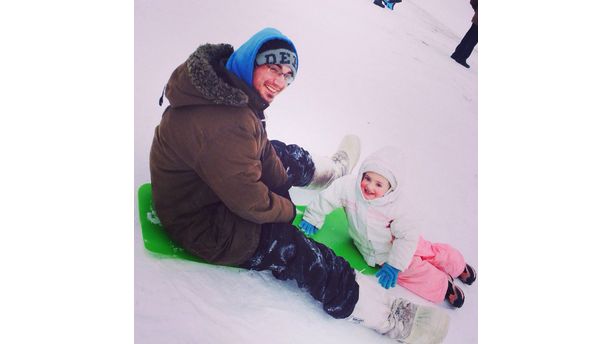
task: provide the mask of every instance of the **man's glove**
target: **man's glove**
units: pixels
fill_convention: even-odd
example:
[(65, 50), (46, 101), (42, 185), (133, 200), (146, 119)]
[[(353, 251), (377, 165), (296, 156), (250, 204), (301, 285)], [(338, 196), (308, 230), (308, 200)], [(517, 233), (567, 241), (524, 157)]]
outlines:
[(299, 225), (300, 228), (305, 234), (310, 236), (311, 235), (315, 234), (318, 230), (318, 228), (308, 222), (304, 220), (302, 220)]
[(376, 274), (380, 285), (387, 289), (395, 287), (398, 276), (399, 270), (385, 262)]

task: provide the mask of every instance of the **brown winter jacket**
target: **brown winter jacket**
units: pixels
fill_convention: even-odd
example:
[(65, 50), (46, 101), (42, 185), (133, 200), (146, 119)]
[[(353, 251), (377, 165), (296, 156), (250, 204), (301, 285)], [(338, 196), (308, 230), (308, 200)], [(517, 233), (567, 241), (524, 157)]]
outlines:
[(262, 122), (264, 109), (269, 105), (249, 86), (224, 68), (224, 63), (234, 50), (228, 44), (206, 45), (200, 47), (173, 72), (166, 87), (166, 96), (170, 102), (155, 133), (150, 154), (150, 165), (153, 202), (162, 224), (172, 239), (188, 251), (212, 263), (227, 265), (238, 265), (252, 256), (259, 242), (262, 223), (291, 222), (295, 216), (295, 206), (290, 200), (270, 190), (286, 190), (287, 175), (270, 142)]

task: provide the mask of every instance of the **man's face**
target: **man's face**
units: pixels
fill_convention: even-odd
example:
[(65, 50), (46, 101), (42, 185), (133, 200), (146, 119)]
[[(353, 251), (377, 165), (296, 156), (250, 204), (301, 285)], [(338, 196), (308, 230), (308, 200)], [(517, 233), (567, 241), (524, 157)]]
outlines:
[(285, 65), (263, 64), (265, 65), (256, 66), (253, 75), (253, 86), (262, 98), (269, 103), (273, 101), (275, 97), (287, 87), (287, 78), (291, 78), (292, 74), (291, 69)]
[(381, 175), (374, 172), (369, 171), (363, 174), (362, 180), (360, 184), (362, 194), (366, 200), (373, 200), (381, 197), (385, 195), (390, 188), (390, 184), (386, 178)]

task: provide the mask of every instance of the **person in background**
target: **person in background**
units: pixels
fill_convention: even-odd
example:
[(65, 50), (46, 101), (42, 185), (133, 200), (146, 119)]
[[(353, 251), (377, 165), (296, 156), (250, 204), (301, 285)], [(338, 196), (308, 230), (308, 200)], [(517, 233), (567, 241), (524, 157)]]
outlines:
[[(292, 223), (297, 212), (288, 191), (295, 182), (291, 176), (293, 168), (305, 168), (299, 161), (284, 162), (266, 135), (264, 109), (295, 80), (299, 65), (297, 50), (290, 39), (274, 28), (267, 28), (258, 32), (236, 50), (230, 44), (203, 44), (173, 71), (164, 91), (170, 104), (165, 110), (160, 123), (156, 128), (150, 155), (150, 164), (153, 204), (162, 225), (170, 237), (178, 246), (212, 264), (237, 267), (257, 271), (269, 271), (278, 280), (295, 280), (298, 286), (320, 302), (325, 312), (334, 318), (347, 320), (361, 324), (391, 338), (407, 343), (421, 342), (438, 343), (447, 335), (449, 316), (438, 309), (421, 306), (401, 298), (393, 298), (373, 280), (357, 272), (344, 260), (327, 247), (304, 236)], [(344, 164), (343, 172), (347, 175), (356, 161), (348, 151), (336, 158)], [(286, 159), (295, 159), (296, 155), (289, 154)]]
[(386, 7), (391, 10), (393, 10), (396, 3), (402, 2), (402, 0), (375, 0), (373, 3), (383, 8)]
[(470, 64), (467, 64), (467, 59), (471, 54), (478, 41), (478, 0), (470, 0), (470, 3), (475, 12), (472, 19), (472, 25), (456, 48), (451, 57), (455, 61), (466, 68), (470, 68)]
[(382, 266), (376, 274), (380, 285), (386, 289), (393, 288), (397, 284), (432, 302), (440, 303), (446, 300), (451, 306), (459, 308), (463, 305), (465, 297), (463, 292), (454, 282), (455, 277), (469, 286), (476, 280), (476, 270), (466, 263), (461, 253), (450, 245), (430, 242), (422, 238), (418, 229), (410, 219), (410, 208), (406, 202), (407, 192), (404, 185), (404, 170), (399, 149), (392, 147), (385, 147), (365, 159), (360, 168), (358, 176), (348, 175), (336, 180), (317, 196), (306, 209), (300, 228), (308, 235), (314, 234), (322, 225), (327, 214), (339, 207), (343, 207), (347, 216), (349, 231), (355, 245), (370, 266)]

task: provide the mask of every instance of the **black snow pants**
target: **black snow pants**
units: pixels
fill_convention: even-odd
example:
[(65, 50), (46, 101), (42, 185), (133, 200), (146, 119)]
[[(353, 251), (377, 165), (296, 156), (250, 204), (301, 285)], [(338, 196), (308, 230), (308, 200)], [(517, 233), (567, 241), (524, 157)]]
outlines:
[(290, 185), (299, 187), (308, 185), (312, 179), (314, 174), (315, 168), (312, 158), (309, 152), (297, 145), (293, 144), (286, 145), (285, 143), (277, 140), (272, 140), (270, 141), (283, 165), (289, 177), (289, 181)]
[(470, 28), (456, 48), (454, 52), (451, 56), (459, 60), (465, 61), (471, 54), (478, 41), (478, 27), (476, 24), (472, 24)]
[[(309, 292), (313, 298), (321, 302), (325, 311), (335, 318), (346, 318), (352, 313), (359, 296), (359, 288), (355, 278), (355, 272), (344, 258), (336, 256), (331, 249), (308, 238), (293, 225), (286, 223), (270, 223), (262, 225), (260, 240), (258, 247), (254, 255), (239, 267), (257, 271), (269, 270), (277, 278), (281, 280), (295, 280), (298, 286)], [(290, 177), (285, 189), (272, 191), (290, 200), (288, 189), (291, 186), (304, 186), (309, 184), (314, 174), (315, 167), (309, 152), (294, 144), (286, 144), (277, 140), (270, 141)]]
[(306, 290), (317, 300), (322, 302), (324, 310), (334, 318), (346, 318), (352, 313), (359, 296), (359, 288), (355, 278), (355, 272), (343, 258), (335, 255), (331, 249), (308, 238), (295, 227), (286, 223), (263, 224), (259, 245), (253, 257), (244, 263), (240, 267), (257, 271), (270, 270), (275, 277), (281, 280), (291, 279), (296, 281), (298, 286)]

